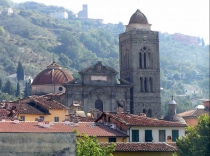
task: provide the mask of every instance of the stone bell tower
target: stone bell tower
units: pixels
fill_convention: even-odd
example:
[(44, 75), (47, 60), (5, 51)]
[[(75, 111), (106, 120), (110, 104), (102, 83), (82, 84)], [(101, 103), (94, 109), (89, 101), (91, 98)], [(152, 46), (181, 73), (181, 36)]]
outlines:
[(145, 15), (138, 9), (131, 17), (129, 23), (126, 27), (126, 31), (119, 35), (119, 46), (120, 78), (132, 82), (133, 86), (130, 91), (130, 113), (137, 114), (141, 113), (145, 113), (148, 117), (152, 117), (161, 118), (161, 110), (160, 87), (160, 76), (159, 53), (159, 37), (158, 32), (150, 30), (151, 25), (148, 21)]

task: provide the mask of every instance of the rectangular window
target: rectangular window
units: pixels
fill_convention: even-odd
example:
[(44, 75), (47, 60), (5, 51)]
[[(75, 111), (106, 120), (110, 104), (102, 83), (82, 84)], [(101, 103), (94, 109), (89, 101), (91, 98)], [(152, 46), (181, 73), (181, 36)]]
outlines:
[(132, 130), (132, 142), (139, 142), (139, 130)]
[(109, 138), (109, 142), (116, 142), (116, 138)]
[(40, 116), (40, 120), (41, 118), (44, 122), (44, 116)]
[(176, 142), (176, 140), (179, 136), (179, 131), (177, 130), (172, 130), (172, 142)]
[(54, 122), (59, 122), (59, 117), (54, 117)]
[(152, 130), (145, 130), (145, 142), (152, 142), (153, 139), (152, 134)]
[(25, 116), (20, 116), (20, 120), (23, 121), (25, 121)]
[(165, 130), (159, 130), (159, 142), (165, 142), (166, 140), (165, 134)]

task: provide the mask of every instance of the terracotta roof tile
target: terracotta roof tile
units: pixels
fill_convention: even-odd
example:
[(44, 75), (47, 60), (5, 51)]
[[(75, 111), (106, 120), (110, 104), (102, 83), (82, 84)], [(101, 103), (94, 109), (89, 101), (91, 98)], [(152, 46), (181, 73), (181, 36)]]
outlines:
[[(152, 151), (166, 151), (164, 152), (174, 151), (175, 153), (176, 149), (177, 151), (176, 146), (168, 144), (169, 143), (147, 143), (135, 142), (137, 143), (129, 142), (124, 143), (122, 142), (117, 142), (116, 144), (115, 151), (128, 152), (134, 152), (147, 151), (151, 152)], [(111, 143), (101, 143), (100, 142), (101, 146), (105, 146)]]
[[(4, 109), (0, 109), (0, 116), (7, 118), (8, 114), (13, 110), (13, 115), (22, 114), (34, 114), (45, 115), (43, 114), (50, 115), (49, 110), (52, 109), (60, 110), (67, 109), (65, 110), (69, 109), (69, 108), (58, 102), (54, 100), (49, 97), (43, 96), (30, 96), (30, 97), (23, 99), (22, 99), (12, 102), (1, 103), (5, 105)], [(7, 115), (6, 112), (9, 112)]]
[(37, 132), (72, 132), (76, 130), (80, 133), (78, 134), (85, 133), (90, 136), (97, 136), (104, 137), (102, 136), (124, 137), (128, 137), (127, 135), (116, 130), (103, 125), (104, 124), (100, 124), (97, 126), (91, 126), (94, 124), (91, 122), (84, 122), (78, 123), (78, 126), (73, 126), (67, 125), (63, 123), (54, 123), (48, 128), (43, 128), (38, 125), (38, 122), (24, 122), (20, 121), (17, 125), (13, 122), (5, 121), (7, 122), (0, 122), (0, 133), (7, 132), (15, 133), (22, 132), (30, 133)]
[(177, 114), (182, 117), (191, 116), (197, 116), (197, 117), (201, 115), (202, 114), (209, 114), (210, 116), (210, 112), (205, 110), (206, 109), (195, 109), (187, 111)]
[(96, 122), (100, 120), (102, 117), (102, 116), (106, 114), (108, 116), (109, 116), (114, 119), (128, 126), (147, 126), (154, 127), (158, 126), (165, 127), (184, 127), (187, 125), (185, 124), (180, 123), (176, 122), (173, 122), (151, 118), (144, 116), (137, 115), (125, 113), (102, 113), (102, 114), (96, 121)]
[(57, 101), (56, 101), (49, 97), (45, 96), (30, 96), (30, 99), (33, 100), (42, 106), (48, 109), (62, 109), (60, 110), (65, 109), (69, 109), (69, 108), (62, 104)]

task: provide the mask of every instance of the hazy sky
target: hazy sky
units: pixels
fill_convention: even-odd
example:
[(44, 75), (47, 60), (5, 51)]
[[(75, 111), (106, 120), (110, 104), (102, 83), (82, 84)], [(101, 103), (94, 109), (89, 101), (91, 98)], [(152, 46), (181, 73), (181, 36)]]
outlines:
[(209, 43), (209, 0), (12, 0), (15, 2), (34, 1), (39, 3), (43, 3), (47, 5), (53, 5), (62, 6), (76, 13), (82, 10), (82, 4), (88, 4), (88, 8), (89, 18), (103, 19), (105, 23), (117, 23), (121, 22), (125, 25), (127, 25), (132, 14), (139, 8), (146, 16), (150, 24), (152, 24), (152, 30), (156, 31), (165, 32), (170, 34), (175, 33), (180, 33), (199, 37), (204, 38), (205, 43)]

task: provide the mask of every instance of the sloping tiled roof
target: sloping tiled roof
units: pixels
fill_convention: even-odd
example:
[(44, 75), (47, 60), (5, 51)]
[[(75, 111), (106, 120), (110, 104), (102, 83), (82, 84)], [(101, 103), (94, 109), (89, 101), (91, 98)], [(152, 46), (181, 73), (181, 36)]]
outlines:
[(127, 135), (118, 131), (114, 129), (109, 128), (109, 127), (102, 124), (100, 124), (97, 126), (93, 126), (92, 127), (93, 123), (89, 122), (78, 123), (78, 126), (74, 126), (66, 125), (63, 123), (54, 123), (48, 128), (39, 127), (38, 122), (23, 122), (21, 121), (17, 124), (14, 123), (10, 121), (11, 122), (5, 121), (7, 122), (0, 122), (0, 133), (6, 132), (15, 133), (22, 132), (29, 133), (38, 132), (36, 133), (43, 132), (48, 132), (46, 133), (53, 132), (72, 132), (76, 130), (77, 130), (79, 134), (84, 133), (85, 133), (90, 136), (98, 136), (103, 137), (108, 136), (117, 137), (128, 137)]
[(151, 118), (144, 116), (137, 115), (125, 113), (102, 113), (100, 117), (96, 120), (96, 122), (100, 120), (104, 115), (109, 116), (114, 119), (128, 126), (141, 126), (158, 127), (156, 126), (165, 127), (185, 127), (186, 125), (187, 124), (182, 124), (177, 122), (173, 122)]
[[(13, 112), (13, 116), (17, 115), (18, 114), (33, 114), (44, 115), (44, 114), (48, 115), (50, 114), (49, 111), (51, 109), (62, 110), (66, 109), (65, 110), (69, 109), (69, 108), (58, 102), (54, 100), (49, 97), (45, 96), (30, 96), (30, 97), (23, 99), (18, 100), (13, 102), (7, 102), (3, 104), (7, 106), (3, 108), (5, 109), (1, 109), (0, 113), (0, 117), (8, 118), (8, 114)], [(7, 114), (5, 113), (8, 112)], [(12, 114), (11, 115), (12, 117)]]
[[(128, 152), (137, 152), (144, 151), (153, 152), (151, 151), (156, 152), (154, 151), (158, 152), (163, 151), (168, 152), (172, 151), (170, 152), (175, 152), (177, 150), (176, 147), (176, 146), (168, 144), (169, 143), (148, 143), (134, 142), (136, 143), (132, 142), (125, 142), (127, 143), (121, 142), (117, 142), (116, 144), (115, 151)], [(111, 143), (101, 143), (100, 142), (101, 146), (105, 146)]]
[(182, 117), (192, 116), (196, 116), (197, 117), (201, 115), (202, 114), (209, 114), (210, 116), (210, 112), (205, 110), (206, 109), (195, 109), (187, 111), (177, 114)]
[(7, 103), (9, 108), (13, 107), (14, 106), (17, 108), (14, 110), (16, 114), (39, 114), (41, 115), (48, 114), (50, 113), (46, 110), (40, 109), (29, 104), (24, 102), (25, 103), (17, 103), (13, 102), (15, 103)]
[(57, 101), (56, 101), (49, 97), (45, 96), (30, 96), (30, 99), (34, 101), (40, 105), (47, 109), (61, 109), (61, 110), (65, 109), (69, 109), (68, 107), (62, 104)]

